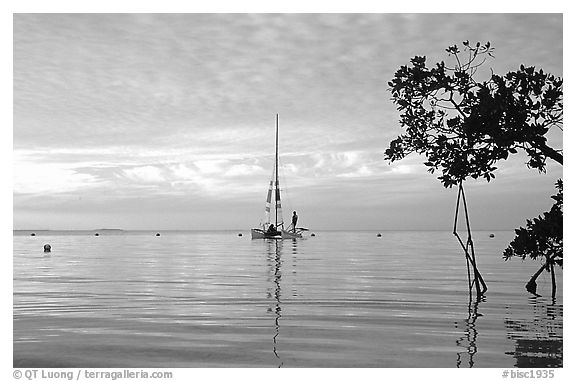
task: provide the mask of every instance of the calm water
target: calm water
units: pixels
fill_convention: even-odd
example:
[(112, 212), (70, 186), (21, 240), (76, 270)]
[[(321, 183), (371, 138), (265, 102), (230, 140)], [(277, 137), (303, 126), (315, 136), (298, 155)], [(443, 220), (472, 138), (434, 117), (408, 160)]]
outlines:
[[(500, 255), (513, 236), (513, 232), (495, 232), (495, 238), (488, 238), (489, 232), (476, 232), (475, 243), (479, 266), (489, 288), (485, 299), (478, 303), (468, 302), (466, 262), (451, 232), (383, 232), (379, 239), (374, 232), (316, 232), (316, 237), (295, 241), (251, 240), (247, 232), (240, 238), (236, 232), (164, 232), (157, 238), (154, 232), (99, 233), (36, 232), (35, 238), (27, 232), (14, 233), (14, 367), (470, 367), (558, 367), (563, 365), (563, 337), (562, 270), (557, 271), (559, 289), (556, 300), (551, 300), (549, 274), (543, 274), (537, 288), (543, 297), (530, 296), (523, 286), (540, 265), (534, 260), (504, 262)], [(42, 253), (44, 242), (52, 244), (52, 255)]]

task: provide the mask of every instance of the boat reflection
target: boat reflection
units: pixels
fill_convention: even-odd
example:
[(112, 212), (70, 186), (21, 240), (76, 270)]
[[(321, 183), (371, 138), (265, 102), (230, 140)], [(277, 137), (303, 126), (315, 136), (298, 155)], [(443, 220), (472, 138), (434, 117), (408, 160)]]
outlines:
[(518, 319), (506, 318), (505, 324), (508, 331), (507, 336), (510, 339), (515, 341), (515, 348), (513, 352), (505, 352), (516, 359), (515, 366), (523, 368), (528, 367), (534, 368), (563, 367), (563, 306), (555, 304), (555, 300), (550, 301), (542, 298), (533, 297), (531, 301), (532, 307), (532, 318)]
[(273, 337), (273, 354), (279, 361), (279, 368), (283, 366), (283, 363), (278, 352), (278, 338), (280, 331), (280, 320), (282, 316), (281, 299), (281, 280), (282, 274), (281, 270), (282, 262), (281, 256), (282, 244), (282, 240), (268, 240), (268, 247), (267, 258), (271, 276), (269, 277), (273, 284), (267, 294), (267, 298), (274, 300), (274, 305), (268, 308), (268, 312), (273, 313), (275, 322), (275, 333)]

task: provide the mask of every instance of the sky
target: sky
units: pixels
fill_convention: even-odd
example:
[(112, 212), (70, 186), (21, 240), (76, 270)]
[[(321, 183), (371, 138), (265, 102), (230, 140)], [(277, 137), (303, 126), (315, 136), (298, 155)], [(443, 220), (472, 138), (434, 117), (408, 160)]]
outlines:
[[(561, 14), (73, 14), (20, 14), (13, 16), (13, 229), (250, 229), (263, 220), (267, 189), (274, 162), (275, 115), (280, 114), (280, 177), (285, 215), (297, 209), (300, 225), (314, 229), (451, 230), (456, 200), (456, 189), (446, 189), (422, 164), (425, 158), (415, 154), (392, 164), (383, 159), (389, 142), (403, 132), (387, 85), (397, 69), (415, 55), (426, 56), (429, 63), (449, 61), (444, 48), (463, 41), (491, 41), (496, 57), (485, 64), (501, 75), (524, 64), (563, 77), (563, 20)], [(499, 164), (494, 181), (469, 181), (465, 184), (473, 228), (485, 230), (512, 230), (551, 207), (555, 181), (562, 176), (562, 167), (550, 161), (545, 174), (527, 168), (521, 154)], [(563, 146), (562, 134), (553, 134), (548, 142), (557, 149)]]

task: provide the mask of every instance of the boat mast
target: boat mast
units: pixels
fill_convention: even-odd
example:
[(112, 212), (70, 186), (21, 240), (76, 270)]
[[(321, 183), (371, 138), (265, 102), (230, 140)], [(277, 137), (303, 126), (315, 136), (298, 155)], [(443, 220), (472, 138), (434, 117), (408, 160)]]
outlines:
[(279, 181), (278, 174), (278, 122), (279, 116), (280, 115), (276, 114), (276, 131), (275, 154), (275, 180), (276, 192), (275, 215), (275, 225), (277, 228), (278, 224), (278, 207), (280, 199)]

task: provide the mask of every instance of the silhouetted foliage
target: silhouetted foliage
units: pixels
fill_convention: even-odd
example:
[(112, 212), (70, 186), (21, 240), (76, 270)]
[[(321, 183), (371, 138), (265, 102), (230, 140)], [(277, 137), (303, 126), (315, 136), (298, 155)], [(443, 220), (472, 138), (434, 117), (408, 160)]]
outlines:
[(563, 268), (563, 182), (561, 179), (557, 181), (556, 186), (558, 193), (550, 197), (556, 201), (549, 211), (531, 220), (527, 220), (526, 228), (522, 227), (515, 230), (516, 236), (510, 244), (505, 250), (503, 254), (504, 259), (508, 260), (515, 256), (522, 258), (523, 260), (527, 257), (534, 259), (544, 259), (544, 263), (541, 267), (531, 278), (526, 285), (526, 289), (530, 292), (536, 295), (537, 284), (536, 281), (544, 269), (551, 273), (552, 283), (552, 297), (555, 297), (556, 287), (554, 271), (554, 266), (557, 265)]
[(527, 220), (526, 228), (522, 227), (515, 230), (516, 236), (504, 252), (503, 257), (508, 260), (515, 256), (525, 259), (528, 255), (531, 259), (553, 258), (555, 264), (563, 266), (563, 181), (558, 179), (556, 186), (558, 193), (551, 197), (555, 202), (549, 211), (531, 220)]
[[(439, 169), (443, 175), (438, 177), (446, 188), (461, 183), (468, 178), (483, 178), (489, 181), (495, 177), (496, 163), (522, 150), (528, 155), (527, 166), (545, 172), (547, 158), (563, 164), (563, 149), (554, 149), (548, 145), (546, 135), (553, 128), (563, 129), (563, 79), (521, 64), (519, 69), (501, 76), (492, 72), (487, 81), (477, 81), (474, 77), (478, 70), (493, 53), (490, 43), (472, 45), (466, 40), (461, 51), (457, 44), (445, 49), (455, 62), (454, 67), (448, 67), (443, 61), (427, 68), (426, 57), (416, 56), (410, 60), (412, 64), (400, 67), (389, 84), (393, 101), (400, 112), (400, 124), (406, 131), (391, 142), (385, 153), (385, 159), (391, 162), (401, 159), (413, 152), (425, 155), (427, 159), (424, 164), (432, 174)], [(550, 211), (528, 222), (527, 227), (516, 229), (516, 237), (504, 253), (504, 258), (509, 259), (514, 256), (529, 257), (533, 259), (546, 258), (544, 266), (535, 273), (527, 285), (528, 291), (536, 293), (536, 279), (544, 269), (551, 271), (555, 295), (554, 265), (562, 265), (563, 250), (562, 243), (562, 180), (557, 181), (559, 193), (552, 197), (556, 202)]]
[(400, 123), (406, 132), (392, 141), (385, 153), (385, 158), (390, 161), (400, 160), (412, 152), (427, 155), (426, 165), (432, 173), (439, 169), (443, 172), (439, 178), (445, 187), (450, 187), (468, 178), (484, 178), (488, 181), (495, 177), (496, 162), (523, 149), (529, 156), (528, 166), (545, 172), (547, 158), (563, 164), (562, 150), (555, 150), (547, 145), (546, 135), (552, 127), (562, 129), (563, 117), (563, 80), (533, 67), (520, 66), (519, 70), (502, 76), (492, 73), (488, 81), (478, 82), (473, 78), (478, 69), (493, 52), (490, 43), (471, 45), (466, 41), (462, 52), (456, 45), (445, 50), (457, 61), (454, 67), (448, 67), (443, 61), (430, 68), (426, 67), (426, 57), (417, 56), (411, 59), (411, 65), (401, 67), (389, 83), (393, 101), (401, 113)]

